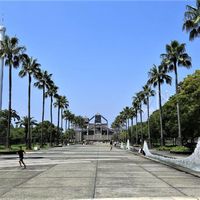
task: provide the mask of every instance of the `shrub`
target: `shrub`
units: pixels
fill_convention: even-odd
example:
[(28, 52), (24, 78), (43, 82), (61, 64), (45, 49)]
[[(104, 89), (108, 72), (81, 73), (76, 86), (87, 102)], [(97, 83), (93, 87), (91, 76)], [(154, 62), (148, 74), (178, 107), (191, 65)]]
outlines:
[(182, 152), (186, 153), (187, 152), (191, 152), (191, 151), (188, 147), (182, 146), (175, 146), (177, 147), (173, 147), (170, 149), (170, 153), (171, 152), (177, 153), (176, 152), (178, 153)]

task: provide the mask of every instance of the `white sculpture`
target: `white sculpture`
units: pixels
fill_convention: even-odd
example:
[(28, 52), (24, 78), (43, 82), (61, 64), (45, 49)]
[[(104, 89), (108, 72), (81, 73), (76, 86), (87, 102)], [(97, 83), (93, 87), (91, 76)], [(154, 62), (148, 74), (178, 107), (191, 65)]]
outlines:
[(146, 156), (149, 157), (153, 158), (166, 162), (182, 166), (190, 169), (196, 171), (200, 172), (200, 139), (199, 137), (197, 145), (193, 153), (189, 156), (185, 158), (176, 159), (172, 158), (168, 158), (161, 156), (155, 155), (150, 152), (148, 148), (147, 142), (145, 141), (144, 140), (143, 151), (144, 151)]
[(128, 138), (127, 140), (126, 149), (129, 150), (130, 150), (130, 143)]

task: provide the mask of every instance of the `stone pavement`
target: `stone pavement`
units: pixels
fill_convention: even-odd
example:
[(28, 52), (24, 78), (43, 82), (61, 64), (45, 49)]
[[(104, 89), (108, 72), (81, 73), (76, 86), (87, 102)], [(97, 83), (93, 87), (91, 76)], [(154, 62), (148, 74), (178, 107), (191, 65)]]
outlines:
[(25, 161), (27, 165), (27, 169), (19, 168), (17, 155), (0, 155), (0, 199), (18, 200), (27, 199), (68, 199), (95, 199), (99, 198), (102, 200), (107, 199), (146, 200), (200, 200), (200, 178), (196, 177), (192, 175), (153, 161), (132, 153), (132, 152), (114, 148), (111, 152), (108, 144), (95, 144), (85, 146), (77, 145), (55, 148), (48, 150), (27, 153)]

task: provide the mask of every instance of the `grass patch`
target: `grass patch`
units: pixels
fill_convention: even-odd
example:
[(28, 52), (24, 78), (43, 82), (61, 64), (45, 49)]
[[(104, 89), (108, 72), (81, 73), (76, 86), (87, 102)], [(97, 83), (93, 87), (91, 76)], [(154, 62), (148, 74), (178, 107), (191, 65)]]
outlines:
[(162, 146), (155, 148), (160, 151), (170, 151), (171, 147), (167, 146)]
[(172, 153), (190, 153), (191, 151), (191, 149), (187, 147), (183, 146), (162, 146), (155, 148), (159, 151), (168, 151)]
[(175, 146), (177, 147), (172, 147), (170, 150), (170, 152), (177, 153), (182, 153), (180, 152), (186, 153), (191, 152), (190, 148), (183, 146)]
[(5, 145), (0, 145), (0, 152), (11, 152), (18, 151), (20, 148), (21, 145), (23, 150), (24, 149), (25, 150), (26, 149), (26, 145), (24, 144), (15, 144), (10, 146), (12, 147), (9, 149), (4, 146)]

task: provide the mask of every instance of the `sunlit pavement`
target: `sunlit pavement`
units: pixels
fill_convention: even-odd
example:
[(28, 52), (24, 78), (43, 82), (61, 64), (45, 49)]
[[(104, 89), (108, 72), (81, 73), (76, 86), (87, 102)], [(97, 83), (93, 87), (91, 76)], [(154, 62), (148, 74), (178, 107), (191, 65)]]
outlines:
[(95, 145), (76, 145), (61, 147), (43, 151), (31, 152), (27, 153), (25, 161), (27, 165), (27, 170), (19, 167), (17, 155), (8, 155), (4, 156), (0, 155), (0, 199), (79, 199), (91, 199), (98, 198), (102, 200), (105, 199), (148, 200), (182, 200), (186, 199), (195, 200), (200, 199), (200, 178), (194, 176), (159, 163), (152, 161), (127, 151), (114, 148), (111, 152), (108, 144), (97, 144)]

